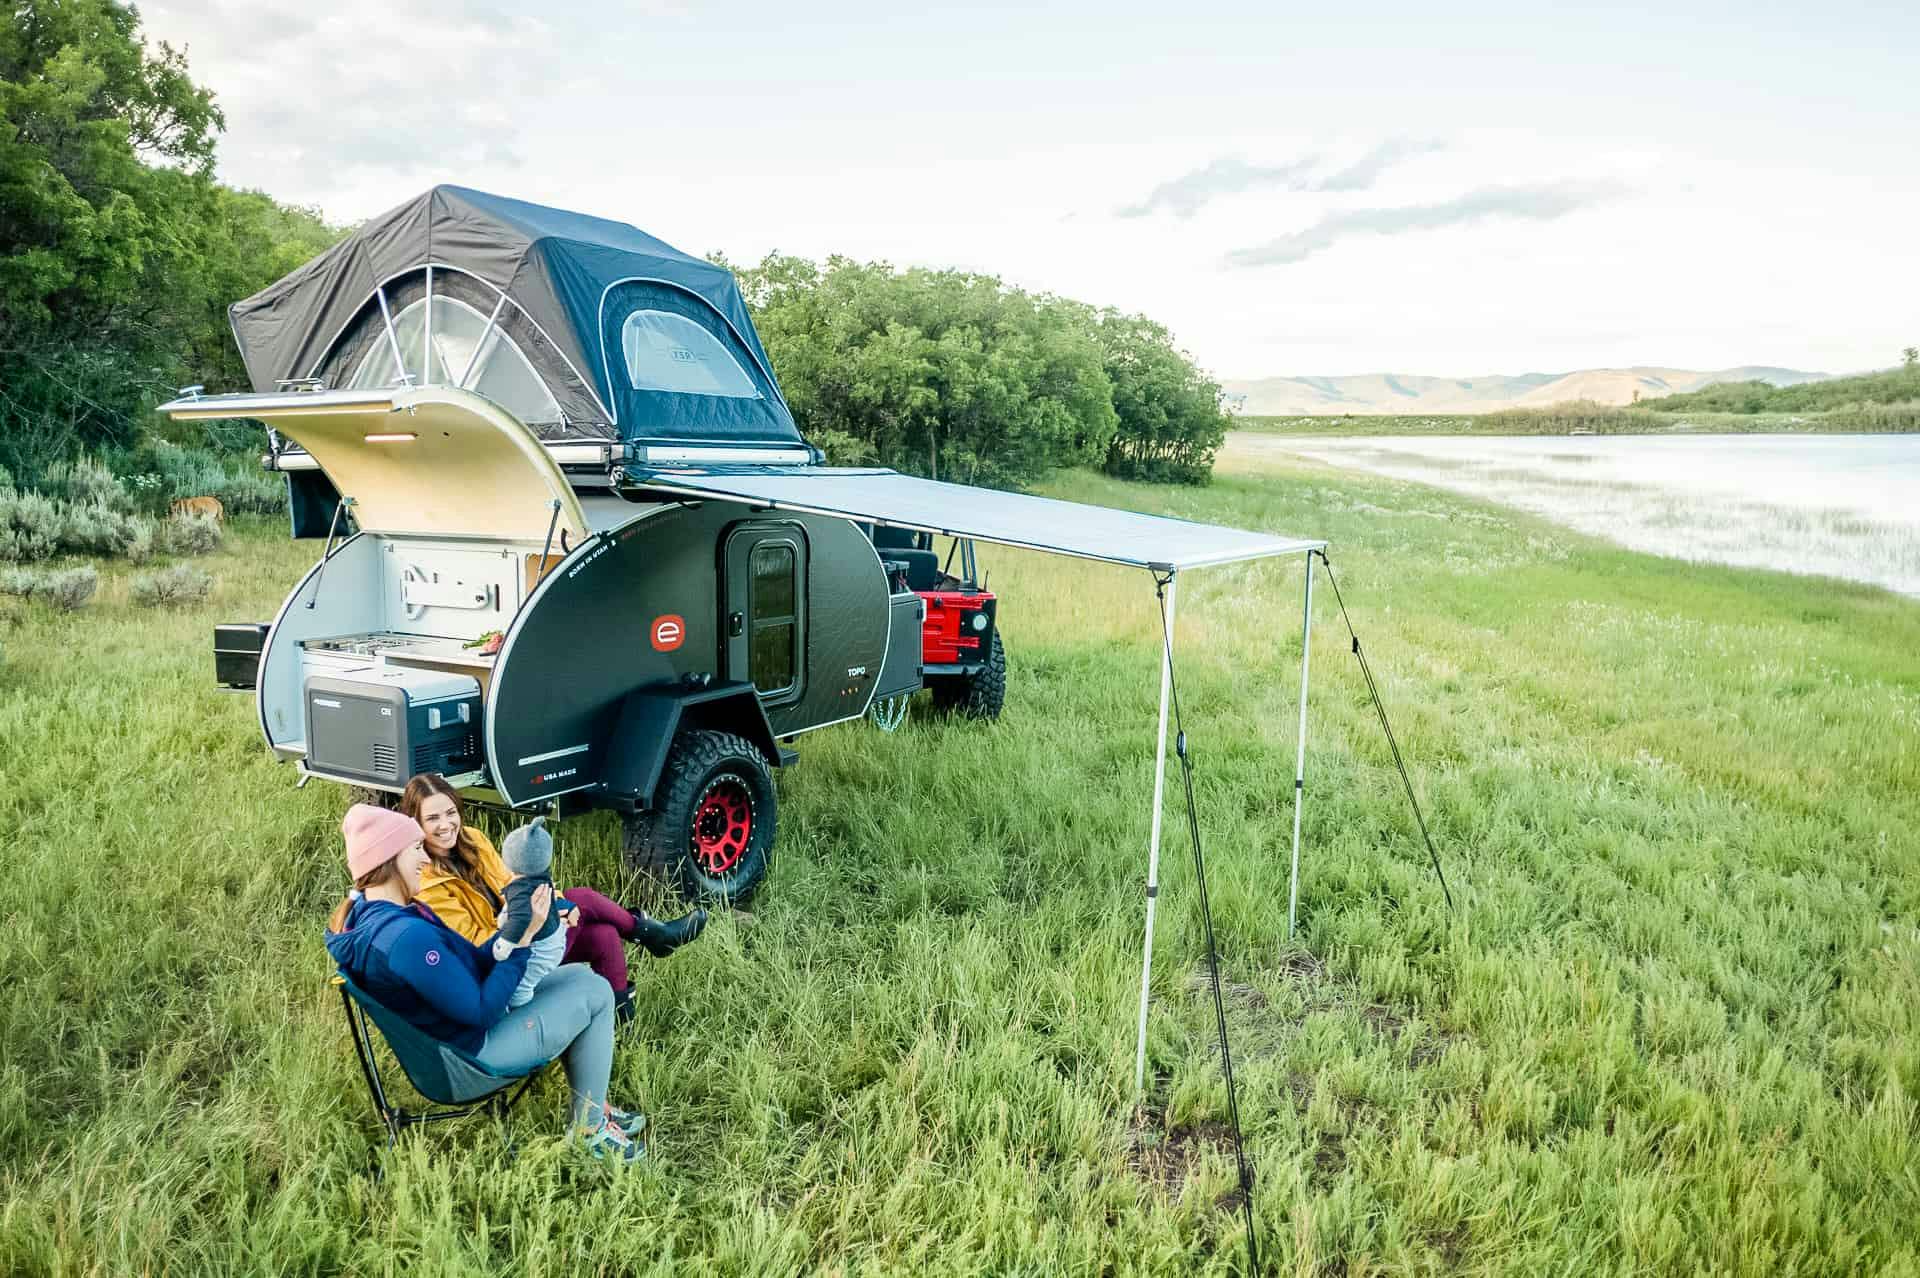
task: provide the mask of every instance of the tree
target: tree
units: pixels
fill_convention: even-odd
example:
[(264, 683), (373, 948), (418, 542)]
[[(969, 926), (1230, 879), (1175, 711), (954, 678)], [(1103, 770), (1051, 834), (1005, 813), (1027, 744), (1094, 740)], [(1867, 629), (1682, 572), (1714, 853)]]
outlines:
[(149, 410), (159, 397), (187, 381), (238, 381), (223, 308), (326, 244), (336, 234), (309, 212), (282, 209), (266, 197), (222, 189), (211, 178), (216, 138), (225, 121), (210, 92), (191, 83), (183, 55), (164, 43), (153, 49), (142, 43), (136, 9), (112, 0), (14, 0), (10, 22), (0, 29), (0, 462), (26, 480), (81, 450), (130, 446), (148, 425)]
[(999, 486), (1028, 485), (1058, 466), (1095, 464), (1103, 458), (1117, 422), (1098, 344), (1055, 299), (1036, 297), (990, 276), (830, 258), (824, 266), (774, 253), (736, 274), (789, 403), (804, 430), (837, 464), (875, 462), (922, 475)]
[(1908, 370), (1920, 370), (1920, 347), (1909, 346), (1903, 349), (1903, 365)]
[(1175, 348), (1168, 330), (1146, 317), (1105, 310), (1093, 319), (1093, 331), (1102, 348), (1118, 423), (1104, 460), (1105, 470), (1118, 476), (1162, 482), (1205, 483), (1210, 478), (1214, 457), (1229, 427), (1218, 384), (1204, 376), (1188, 356)]

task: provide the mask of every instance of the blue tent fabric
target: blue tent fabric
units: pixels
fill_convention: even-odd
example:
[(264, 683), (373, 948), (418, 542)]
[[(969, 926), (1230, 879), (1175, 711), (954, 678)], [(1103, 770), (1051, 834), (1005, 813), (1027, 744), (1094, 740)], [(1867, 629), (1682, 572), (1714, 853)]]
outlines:
[[(631, 225), (456, 186), (440, 186), (376, 218), (299, 270), (231, 308), (233, 326), (255, 391), (272, 391), (279, 380), (330, 374), (339, 385), (348, 352), (366, 349), (372, 328), (385, 325), (378, 304), (384, 292), (425, 272), (458, 273), (504, 293), (540, 337), (535, 349), (526, 351), (573, 424), (597, 418), (606, 435), (631, 441), (803, 444), (731, 271), (680, 251)], [(682, 299), (674, 306), (738, 357), (761, 393), (752, 399), (634, 389), (617, 342), (627, 312), (617, 308), (638, 283), (653, 291), (645, 304), (659, 310), (658, 293)]]

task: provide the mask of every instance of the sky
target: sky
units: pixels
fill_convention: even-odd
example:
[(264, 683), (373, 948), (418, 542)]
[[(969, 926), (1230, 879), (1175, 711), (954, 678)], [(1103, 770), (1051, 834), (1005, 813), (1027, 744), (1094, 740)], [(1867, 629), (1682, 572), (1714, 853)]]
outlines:
[(1920, 337), (1920, 79), (1912, 71), (1920, 8), (1909, 3), (1670, 0), (1662, 5), (1489, 3), (981, 3), (911, 12), (896, 3), (552, 3), (538, 11), (462, 0), (338, 0), (326, 7), (243, 0), (172, 0), (140, 6), (147, 38), (185, 47), (194, 79), (215, 92), (227, 118), (219, 176), (352, 224), (445, 181), (624, 220), (691, 252), (753, 262), (770, 251), (984, 271), (1019, 286), (1152, 315), (1212, 374), (1227, 379), (1382, 372), (1460, 376), (1644, 364), (1703, 370), (1757, 363), (1833, 373), (1889, 366)]

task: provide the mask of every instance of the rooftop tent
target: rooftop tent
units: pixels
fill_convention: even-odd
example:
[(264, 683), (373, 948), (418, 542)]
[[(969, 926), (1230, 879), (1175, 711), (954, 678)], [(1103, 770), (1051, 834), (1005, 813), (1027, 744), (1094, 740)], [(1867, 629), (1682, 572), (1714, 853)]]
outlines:
[(368, 222), (347, 239), (277, 283), (230, 308), (231, 321), (255, 392), (270, 392), (283, 380), (320, 377), (329, 387), (371, 389), (399, 384), (455, 386), (473, 391), (507, 409), (545, 440), (800, 445), (801, 440), (731, 273), (619, 222), (557, 210), (455, 186), (440, 186)]

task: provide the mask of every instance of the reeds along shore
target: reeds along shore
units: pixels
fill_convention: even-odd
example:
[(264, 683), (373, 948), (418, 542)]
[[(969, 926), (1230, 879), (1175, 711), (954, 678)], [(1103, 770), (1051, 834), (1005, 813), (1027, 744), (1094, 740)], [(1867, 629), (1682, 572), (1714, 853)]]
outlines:
[[(580, 1163), (552, 1140), (563, 1098), (554, 1079), (517, 1111), (513, 1161), (484, 1122), (416, 1132), (368, 1178), (375, 1134), (320, 942), (320, 923), (345, 886), (337, 830), (346, 795), (268, 762), (247, 699), (211, 687), (211, 624), (269, 615), (317, 548), (243, 517), (201, 565), (219, 581), (210, 600), (156, 613), (128, 598), (131, 567), (108, 561), (84, 611), (0, 597), (0, 821), (14, 850), (0, 884), (0, 1272), (19, 1275), (154, 1272), (1237, 1273), (1242, 1247), (1179, 787), (1170, 787), (1147, 1095), (1137, 1108), (1130, 1083), (1158, 649), (1146, 574), (986, 550), (1012, 662), (1007, 713), (995, 726), (937, 720), (924, 701), (892, 737), (857, 722), (801, 739), (802, 764), (782, 776), (779, 856), (750, 932), (724, 921), (669, 961), (638, 960), (638, 1021), (620, 1035), (614, 1095), (651, 1113), (652, 1166), (623, 1176)], [(1195, 571), (1180, 582), (1180, 672), (1264, 1253), (1284, 1272), (1892, 1273), (1914, 1262), (1920, 1025), (1920, 606), (1868, 587), (1637, 556), (1468, 498), (1291, 463), (1260, 469), (1229, 456), (1211, 488), (1175, 491), (1071, 474), (1053, 494), (1326, 537), (1461, 906), (1446, 913), (1328, 594), (1317, 597), (1300, 938), (1285, 941), (1301, 564)], [(561, 822), (557, 874), (619, 893), (624, 885), (611, 822)]]
[(1920, 430), (1920, 398), (1913, 402), (1855, 405), (1823, 411), (1742, 413), (1707, 410), (1667, 411), (1644, 407), (1619, 407), (1583, 402), (1481, 414), (1235, 416), (1232, 423), (1235, 430), (1307, 435), (1505, 435), (1730, 433), (1911, 433)]

